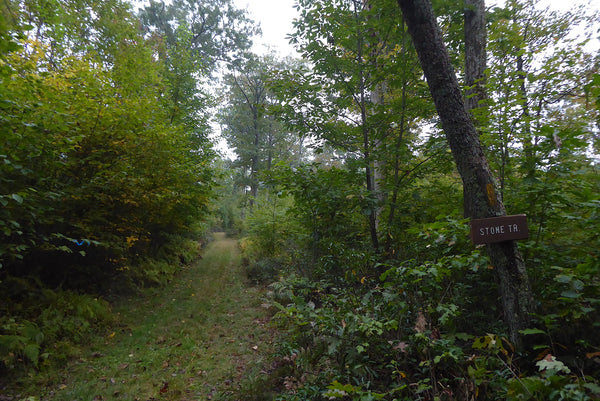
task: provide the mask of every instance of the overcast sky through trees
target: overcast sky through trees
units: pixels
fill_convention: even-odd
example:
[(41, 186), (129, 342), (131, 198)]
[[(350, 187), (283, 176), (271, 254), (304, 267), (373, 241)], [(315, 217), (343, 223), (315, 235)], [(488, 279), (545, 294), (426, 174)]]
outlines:
[[(283, 56), (292, 55), (296, 54), (293, 48), (288, 43), (286, 36), (293, 30), (292, 21), (297, 15), (296, 9), (294, 8), (295, 0), (234, 0), (234, 3), (240, 8), (247, 9), (253, 19), (261, 25), (263, 34), (262, 38), (256, 38), (254, 47), (254, 51), (258, 53), (263, 53), (267, 52), (269, 47), (279, 52)], [(591, 9), (600, 12), (600, 2), (589, 0), (575, 0), (571, 1), (559, 0), (540, 0), (540, 7), (544, 7), (549, 6), (553, 9), (565, 11), (577, 5), (585, 4)], [(504, 1), (502, 0), (488, 0), (485, 4), (489, 7)], [(593, 45), (596, 50), (600, 47), (598, 40), (595, 40)]]

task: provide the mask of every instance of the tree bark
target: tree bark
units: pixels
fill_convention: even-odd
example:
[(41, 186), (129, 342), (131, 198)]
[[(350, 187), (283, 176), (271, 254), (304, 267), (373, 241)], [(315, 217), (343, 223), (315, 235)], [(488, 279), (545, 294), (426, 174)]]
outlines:
[(485, 69), (486, 71), (486, 36), (485, 13), (485, 0), (465, 0), (464, 24), (465, 36), (465, 104), (468, 112), (480, 107), (480, 102), (487, 98), (485, 86), (486, 80)]
[[(376, 201), (374, 212), (374, 217), (375, 233), (379, 235), (380, 229), (380, 218), (387, 195), (384, 189), (386, 177), (384, 173), (385, 167), (385, 162), (382, 154), (385, 149), (383, 138), (379, 135), (374, 135), (372, 150), (373, 162), (372, 178), (373, 186), (373, 191)], [(385, 81), (381, 81), (374, 86), (370, 92), (370, 103), (376, 107), (385, 105), (385, 95), (387, 86)], [(372, 62), (376, 67), (378, 47), (376, 44), (383, 44), (379, 32), (372, 30), (370, 34), (371, 41), (370, 46), (374, 48), (371, 50)], [(371, 11), (372, 7), (372, 0), (363, 0), (365, 10)]]
[[(483, 123), (473, 112), (481, 106), (481, 102), (485, 100), (487, 96), (485, 87), (486, 79), (485, 73), (487, 56), (486, 53), (486, 41), (487, 37), (486, 33), (485, 16), (485, 0), (465, 0), (464, 24), (465, 46), (465, 105), (468, 112), (470, 113), (477, 128), (481, 127)], [(470, 217), (472, 213), (471, 210), (473, 206), (468, 201), (469, 197), (464, 194), (464, 217)], [(481, 130), (479, 128), (478, 133), (481, 134)]]
[[(384, 190), (385, 182), (385, 174), (384, 176), (385, 162), (382, 156), (384, 149), (384, 141), (380, 137), (373, 140), (373, 152), (374, 156), (373, 165), (373, 189), (376, 201), (375, 210), (375, 230), (378, 234), (380, 231), (380, 220), (384, 202), (386, 198), (386, 194)], [(370, 97), (372, 104), (379, 106), (383, 106), (385, 103), (384, 95), (385, 91), (385, 83), (378, 83), (375, 88), (371, 90)]]
[[(397, 0), (403, 15), (414, 44), (447, 139), (465, 188), (465, 194), (473, 207), (471, 217), (480, 218), (506, 215), (504, 206), (496, 191), (493, 176), (482, 148), (476, 128), (466, 109), (458, 82), (433, 11), (430, 0)], [(518, 331), (528, 327), (533, 306), (526, 268), (515, 241), (487, 245), (490, 262), (494, 266), (498, 281), (499, 290), (504, 311), (504, 317), (510, 340), (518, 346), (520, 337)]]

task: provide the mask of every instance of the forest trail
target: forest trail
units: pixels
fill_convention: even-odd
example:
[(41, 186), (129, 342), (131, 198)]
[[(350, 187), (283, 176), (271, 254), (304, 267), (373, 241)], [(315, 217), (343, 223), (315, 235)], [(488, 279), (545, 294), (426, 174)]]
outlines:
[(241, 263), (236, 240), (226, 238), (223, 233), (216, 233), (213, 240), (203, 252), (200, 260), (180, 274), (166, 287), (148, 290), (141, 297), (114, 308), (118, 316), (118, 324), (104, 337), (92, 340), (92, 345), (82, 353), (82, 357), (65, 368), (61, 378), (44, 378), (40, 383), (53, 383), (36, 396), (35, 400), (80, 400), (84, 401), (119, 400), (240, 400), (240, 384), (259, 376), (262, 358), (266, 356), (271, 340), (271, 333), (267, 326), (267, 311), (261, 304), (261, 290), (247, 285)]

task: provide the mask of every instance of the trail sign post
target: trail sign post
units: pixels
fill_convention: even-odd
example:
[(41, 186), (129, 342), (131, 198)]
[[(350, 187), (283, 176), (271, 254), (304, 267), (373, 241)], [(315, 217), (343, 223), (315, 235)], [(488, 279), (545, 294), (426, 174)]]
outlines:
[(527, 239), (529, 234), (526, 215), (521, 214), (519, 215), (504, 216), (481, 219), (475, 219), (471, 220), (471, 238), (474, 244), (485, 244), (494, 243), (512, 240)]

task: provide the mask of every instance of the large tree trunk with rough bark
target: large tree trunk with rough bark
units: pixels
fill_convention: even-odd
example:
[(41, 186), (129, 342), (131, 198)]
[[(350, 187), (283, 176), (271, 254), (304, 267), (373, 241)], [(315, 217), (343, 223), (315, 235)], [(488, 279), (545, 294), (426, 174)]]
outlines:
[[(466, 109), (458, 82), (434, 14), (430, 0), (397, 0), (403, 15), (414, 44), (447, 139), (465, 188), (465, 193), (472, 207), (472, 218), (482, 218), (506, 215), (504, 206), (496, 190), (493, 176), (482, 148), (476, 128)], [(509, 336), (513, 343), (519, 344), (519, 330), (527, 328), (529, 323), (533, 305), (527, 274), (523, 260), (515, 241), (487, 245), (490, 261), (496, 271), (499, 289)]]

